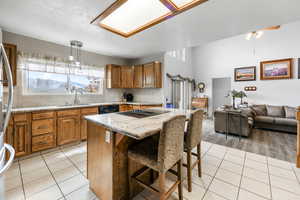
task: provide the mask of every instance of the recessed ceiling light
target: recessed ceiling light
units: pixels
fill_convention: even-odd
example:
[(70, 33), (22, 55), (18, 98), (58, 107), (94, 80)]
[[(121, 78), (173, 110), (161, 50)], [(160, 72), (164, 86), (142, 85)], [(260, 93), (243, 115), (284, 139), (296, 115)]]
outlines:
[(148, 28), (165, 20), (184, 11), (202, 3), (209, 0), (117, 0), (109, 7), (92, 21), (91, 23), (96, 23), (101, 27), (119, 35), (126, 37), (128, 37)]

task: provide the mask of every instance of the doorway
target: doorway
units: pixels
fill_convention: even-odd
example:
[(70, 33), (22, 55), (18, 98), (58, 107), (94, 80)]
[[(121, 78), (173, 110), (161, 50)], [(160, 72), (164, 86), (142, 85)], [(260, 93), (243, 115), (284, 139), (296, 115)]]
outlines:
[(220, 107), (226, 104), (231, 104), (231, 98), (226, 97), (231, 89), (231, 79), (230, 77), (226, 77), (224, 78), (213, 78), (212, 81), (212, 93), (213, 111), (214, 111), (219, 107)]

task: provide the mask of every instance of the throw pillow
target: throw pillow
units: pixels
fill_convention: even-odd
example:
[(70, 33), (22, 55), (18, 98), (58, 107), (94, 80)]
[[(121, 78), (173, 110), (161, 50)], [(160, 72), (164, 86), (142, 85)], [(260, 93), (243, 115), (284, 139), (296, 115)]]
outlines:
[(285, 117), (284, 112), (283, 106), (274, 106), (268, 105), (266, 106), (267, 110), (267, 115), (273, 117), (279, 117), (283, 118)]
[(295, 119), (296, 117), (296, 108), (287, 106), (284, 107), (285, 113), (286, 118)]
[(266, 105), (254, 105), (252, 106), (251, 107), (251, 108), (256, 116), (266, 116), (267, 114)]

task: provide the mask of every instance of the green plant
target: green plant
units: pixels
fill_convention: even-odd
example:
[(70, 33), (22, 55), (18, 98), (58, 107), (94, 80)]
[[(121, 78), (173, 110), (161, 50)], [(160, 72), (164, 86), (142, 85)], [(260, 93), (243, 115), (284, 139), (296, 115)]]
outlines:
[(227, 97), (231, 96), (233, 100), (233, 106), (235, 109), (235, 98), (240, 98), (241, 100), (241, 104), (243, 104), (243, 98), (248, 96), (246, 94), (244, 91), (231, 90), (233, 91), (230, 91), (228, 95), (227, 96)]

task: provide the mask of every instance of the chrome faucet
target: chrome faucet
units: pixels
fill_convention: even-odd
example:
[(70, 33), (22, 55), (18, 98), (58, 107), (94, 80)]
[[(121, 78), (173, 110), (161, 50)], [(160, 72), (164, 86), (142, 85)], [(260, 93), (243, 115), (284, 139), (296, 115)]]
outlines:
[(74, 100), (74, 105), (76, 105), (80, 104), (79, 95), (80, 93), (82, 96), (83, 92), (83, 89), (81, 88), (76, 88), (74, 85), (71, 90), (72, 94), (74, 92), (75, 93)]

